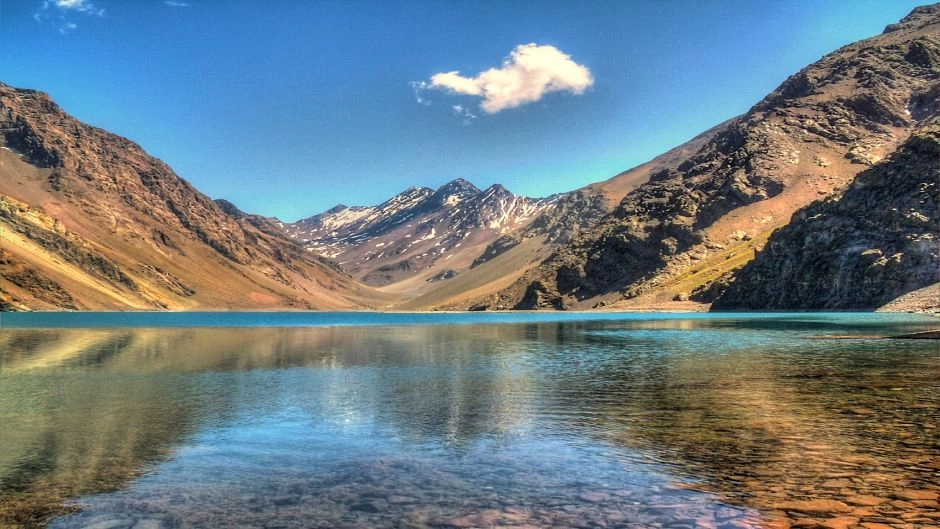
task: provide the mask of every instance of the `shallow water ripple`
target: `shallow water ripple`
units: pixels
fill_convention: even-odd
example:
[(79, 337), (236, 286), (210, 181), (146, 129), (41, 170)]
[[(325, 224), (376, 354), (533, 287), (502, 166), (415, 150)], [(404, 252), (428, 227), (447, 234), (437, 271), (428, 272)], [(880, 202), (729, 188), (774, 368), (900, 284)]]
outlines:
[[(914, 529), (940, 526), (940, 354), (934, 342), (869, 340), (862, 336), (917, 330), (925, 320), (875, 315), (811, 315), (694, 317), (625, 315), (615, 319), (428, 325), (424, 314), (420, 323), (347, 327), (147, 327), (11, 329), (0, 334), (0, 525), (144, 529), (198, 527), (513, 527), (812, 528)], [(855, 339), (817, 340), (824, 335), (859, 336)]]

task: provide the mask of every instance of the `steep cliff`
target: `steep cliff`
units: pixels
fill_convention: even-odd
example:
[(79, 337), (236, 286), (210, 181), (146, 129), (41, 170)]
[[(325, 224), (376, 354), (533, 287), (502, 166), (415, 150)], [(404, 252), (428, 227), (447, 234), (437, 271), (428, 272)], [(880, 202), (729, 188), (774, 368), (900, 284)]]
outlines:
[(789, 225), (775, 232), (762, 252), (738, 273), (733, 283), (713, 304), (713, 310), (742, 309), (788, 310), (797, 309), (869, 309), (876, 308), (902, 295), (940, 281), (940, 203), (940, 120), (935, 119), (917, 131), (888, 159), (861, 173), (847, 190), (798, 212)]

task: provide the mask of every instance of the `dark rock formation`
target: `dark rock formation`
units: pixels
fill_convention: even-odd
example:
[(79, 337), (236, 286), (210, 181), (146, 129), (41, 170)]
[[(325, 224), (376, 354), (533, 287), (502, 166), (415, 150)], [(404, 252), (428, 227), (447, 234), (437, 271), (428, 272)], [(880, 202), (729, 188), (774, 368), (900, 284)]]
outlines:
[(474, 268), (496, 257), (517, 246), (521, 241), (518, 234), (509, 234), (500, 237), (488, 245), (480, 256), (474, 259), (470, 268)]
[(940, 281), (940, 205), (940, 119), (917, 130), (890, 158), (859, 174), (854, 183), (844, 193), (816, 203), (796, 214), (790, 224), (774, 233), (764, 250), (738, 274), (736, 280), (713, 304), (713, 310), (746, 309), (779, 310), (808, 309), (874, 309), (903, 294)]

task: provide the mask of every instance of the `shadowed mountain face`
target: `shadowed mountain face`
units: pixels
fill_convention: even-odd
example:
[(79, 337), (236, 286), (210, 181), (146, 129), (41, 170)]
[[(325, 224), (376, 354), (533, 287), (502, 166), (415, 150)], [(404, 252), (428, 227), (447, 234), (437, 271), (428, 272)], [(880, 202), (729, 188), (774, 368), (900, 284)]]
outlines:
[[(694, 154), (672, 168), (653, 173), (648, 181), (628, 194), (613, 212), (566, 244), (508, 288), (486, 300), (483, 306), (526, 308), (575, 308), (612, 303), (629, 308), (631, 302), (692, 298), (710, 302), (737, 269), (751, 259), (773, 230), (788, 223), (794, 212), (849, 185), (857, 174), (890, 155), (922, 124), (936, 114), (937, 85), (940, 80), (940, 6), (920, 7), (881, 35), (842, 48), (794, 75), (747, 113), (725, 125)], [(861, 209), (855, 215), (865, 217), (871, 210)]]
[(365, 291), (330, 262), (304, 251), (273, 227), (247, 215), (230, 214), (175, 174), (172, 169), (129, 140), (79, 122), (61, 110), (46, 94), (0, 84), (0, 220), (3, 229), (2, 270), (4, 282), (2, 301), (4, 308), (132, 309), (185, 308), (336, 308), (357, 306)]
[(868, 309), (878, 307), (904, 294), (940, 281), (940, 245), (937, 238), (940, 215), (937, 199), (940, 180), (940, 120), (934, 119), (930, 124), (918, 130), (888, 159), (861, 173), (844, 193), (814, 204), (796, 214), (791, 224), (773, 234), (764, 250), (737, 274), (737, 278), (713, 305), (715, 309), (753, 308), (772, 310), (809, 309)]

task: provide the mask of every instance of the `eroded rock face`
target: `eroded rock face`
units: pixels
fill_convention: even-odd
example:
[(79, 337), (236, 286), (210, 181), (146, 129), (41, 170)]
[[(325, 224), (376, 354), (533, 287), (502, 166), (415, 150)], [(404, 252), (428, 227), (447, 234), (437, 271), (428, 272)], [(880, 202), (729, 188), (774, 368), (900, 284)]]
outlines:
[(878, 307), (906, 293), (940, 281), (940, 207), (938, 203), (940, 180), (940, 120), (936, 119), (918, 130), (890, 158), (859, 174), (855, 181), (844, 193), (816, 203), (796, 214), (789, 225), (775, 233), (757, 258), (741, 270), (736, 279), (713, 305), (714, 309), (869, 309)]
[[(76, 310), (80, 308), (76, 304), (74, 298), (57, 282), (46, 277), (10, 253), (0, 249), (0, 265), (3, 269), (3, 279), (31, 292), (38, 299), (53, 306), (69, 310)], [(0, 311), (12, 311), (28, 308), (21, 305), (12, 299), (0, 299)]]
[[(848, 185), (859, 172), (879, 163), (907, 139), (912, 131), (936, 115), (940, 76), (940, 8), (919, 8), (884, 34), (844, 47), (794, 75), (744, 115), (730, 122), (693, 156), (653, 175), (648, 182), (626, 196), (614, 211), (583, 232), (510, 287), (486, 302), (490, 306), (508, 306), (522, 309), (563, 308), (613, 292), (629, 298), (657, 288), (673, 277), (694, 267), (693, 261), (707, 248), (723, 248), (732, 233), (740, 230), (750, 236), (783, 226), (795, 211)], [(883, 259), (887, 278), (895, 256), (870, 254), (865, 257), (875, 263)]]

